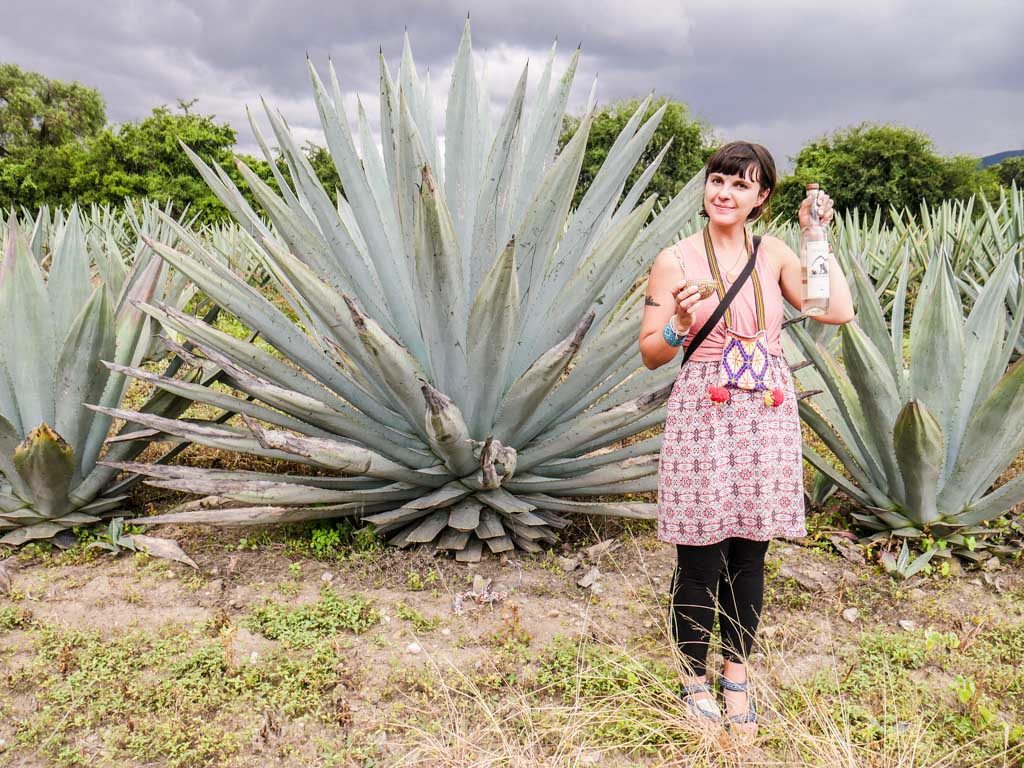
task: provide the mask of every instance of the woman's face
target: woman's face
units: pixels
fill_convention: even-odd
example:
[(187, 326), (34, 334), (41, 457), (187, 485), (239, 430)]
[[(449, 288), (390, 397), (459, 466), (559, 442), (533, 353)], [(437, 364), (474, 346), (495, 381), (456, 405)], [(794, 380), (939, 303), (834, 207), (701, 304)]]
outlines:
[(759, 183), (750, 179), (752, 169), (748, 169), (744, 176), (714, 172), (709, 175), (705, 185), (704, 198), (704, 206), (710, 220), (720, 226), (726, 226), (745, 223), (751, 211), (764, 202), (768, 195), (769, 190), (762, 190)]

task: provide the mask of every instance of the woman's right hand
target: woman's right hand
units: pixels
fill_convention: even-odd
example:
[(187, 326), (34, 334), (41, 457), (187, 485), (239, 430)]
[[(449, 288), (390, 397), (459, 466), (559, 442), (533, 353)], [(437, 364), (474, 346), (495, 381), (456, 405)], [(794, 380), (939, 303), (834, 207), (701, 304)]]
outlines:
[(695, 310), (697, 303), (701, 300), (699, 287), (692, 285), (688, 289), (684, 287), (687, 281), (679, 282), (672, 290), (675, 306), (676, 325), (681, 332), (687, 333), (695, 321)]

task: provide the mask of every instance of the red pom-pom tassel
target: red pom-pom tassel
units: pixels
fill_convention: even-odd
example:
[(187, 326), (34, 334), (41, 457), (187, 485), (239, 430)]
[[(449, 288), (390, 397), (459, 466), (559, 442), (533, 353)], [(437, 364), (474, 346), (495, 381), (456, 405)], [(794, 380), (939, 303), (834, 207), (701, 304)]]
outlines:
[(727, 388), (719, 386), (711, 386), (709, 389), (709, 396), (712, 402), (718, 404), (722, 404), (728, 402), (730, 399), (730, 394)]
[(778, 407), (783, 403), (784, 399), (784, 394), (781, 388), (775, 388), (771, 390), (772, 403), (771, 401), (772, 407)]

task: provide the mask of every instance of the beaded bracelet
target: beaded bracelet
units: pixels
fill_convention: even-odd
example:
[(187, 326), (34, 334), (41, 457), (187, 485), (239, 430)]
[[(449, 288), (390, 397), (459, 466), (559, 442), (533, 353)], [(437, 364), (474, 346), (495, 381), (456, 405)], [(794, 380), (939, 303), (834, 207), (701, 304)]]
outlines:
[(672, 320), (675, 318), (671, 318), (663, 330), (663, 337), (666, 343), (674, 347), (682, 346), (688, 334), (688, 332), (681, 335), (676, 332)]

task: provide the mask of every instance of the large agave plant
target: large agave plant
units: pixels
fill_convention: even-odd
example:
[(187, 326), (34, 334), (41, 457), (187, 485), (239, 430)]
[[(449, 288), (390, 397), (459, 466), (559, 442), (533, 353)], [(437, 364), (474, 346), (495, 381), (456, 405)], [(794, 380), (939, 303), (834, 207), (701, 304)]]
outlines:
[[(805, 458), (864, 508), (853, 517), (880, 536), (937, 536), (959, 547), (988, 530), (978, 524), (994, 519), (1024, 499), (1024, 475), (992, 490), (993, 483), (1024, 447), (1024, 363), (1006, 369), (1024, 317), (1021, 310), (1008, 320), (1004, 300), (1015, 274), (1013, 251), (1004, 255), (985, 282), (966, 320), (946, 249), (938, 248), (931, 256), (910, 323), (908, 364), (905, 360), (903, 331), (910, 263), (905, 253), (888, 324), (874, 287), (858, 261), (851, 263), (859, 321), (841, 329), (842, 363), (798, 326), (790, 330), (797, 349), (815, 366), (802, 368), (797, 375), (803, 387), (824, 390), (813, 402), (800, 401), (801, 415), (843, 465), (849, 477), (805, 445)], [(961, 548), (957, 554), (981, 556)]]
[[(116, 470), (96, 464), (112, 421), (109, 416), (88, 410), (82, 403), (98, 403), (109, 408), (120, 404), (128, 381), (122, 374), (108, 372), (100, 360), (113, 360), (123, 365), (137, 364), (149, 341), (147, 317), (134, 303), (151, 299), (163, 265), (158, 258), (141, 259), (125, 277), (120, 292), (113, 292), (91, 273), (91, 260), (77, 209), (72, 209), (46, 236), (53, 249), (37, 262), (35, 240), (23, 236), (13, 215), (6, 228), (6, 240), (0, 271), (0, 436), (0, 534), (0, 543), (15, 545), (32, 539), (47, 538), (69, 528), (92, 523), (122, 503), (124, 486), (113, 485)], [(142, 442), (123, 439), (109, 449), (108, 458), (134, 458), (146, 445)], [(167, 397), (154, 399), (146, 408), (154, 412), (166, 412)]]
[[(192, 364), (217, 366), (243, 398), (115, 366), (160, 388), (244, 414), (244, 427), (217, 427), (108, 410), (180, 439), (313, 465), (335, 476), (315, 477), (122, 464), (164, 487), (209, 495), (202, 509), (145, 518), (145, 522), (263, 523), (361, 514), (394, 544), (432, 543), (464, 560), (478, 559), (483, 551), (536, 550), (566, 524), (566, 512), (652, 518), (655, 505), (600, 498), (655, 489), (660, 436), (613, 447), (658, 423), (675, 370), (642, 371), (635, 342), (643, 300), (642, 276), (653, 258), (697, 208), (702, 180), (696, 179), (656, 217), (653, 199), (642, 196), (663, 152), (629, 190), (623, 187), (663, 114), (643, 122), (644, 102), (615, 143), (577, 210), (569, 211), (592, 119), (591, 106), (571, 142), (555, 157), (555, 148), (579, 52), (552, 89), (553, 52), (529, 100), (525, 68), (496, 129), (491, 128), (489, 102), (475, 73), (468, 24), (454, 66), (446, 112), (443, 164), (426, 83), (420, 83), (407, 42), (396, 84), (381, 56), (381, 151), (360, 103), (352, 132), (333, 67), (328, 88), (310, 64), (315, 101), (344, 192), (324, 191), (279, 114), (266, 110), (293, 182), (279, 181), (279, 197), (243, 165), (238, 167), (275, 226), (273, 236), (220, 168), (195, 163), (239, 221), (263, 242), (262, 262), (299, 321), (299, 325), (183, 235), (192, 255), (156, 243), (159, 253), (214, 300), (260, 333), (276, 354), (231, 338), (164, 305), (144, 306), (145, 311), (193, 344)], [(254, 121), (257, 141), (268, 147)]]

